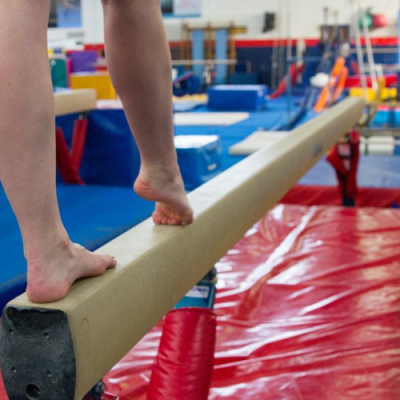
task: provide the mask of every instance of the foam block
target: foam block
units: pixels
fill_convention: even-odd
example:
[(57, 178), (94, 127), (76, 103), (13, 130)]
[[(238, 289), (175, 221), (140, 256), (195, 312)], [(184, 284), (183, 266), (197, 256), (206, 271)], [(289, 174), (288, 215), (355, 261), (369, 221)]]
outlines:
[(179, 113), (174, 116), (174, 121), (175, 125), (182, 126), (227, 126), (235, 124), (243, 121), (249, 118), (249, 113)]
[(116, 93), (111, 81), (110, 77), (108, 73), (100, 72), (93, 73), (77, 73), (71, 74), (70, 79), (71, 89), (78, 89), (89, 88), (97, 90), (97, 97), (99, 100), (104, 99), (116, 99)]
[(221, 172), (221, 157), (222, 149), (219, 137), (215, 136), (186, 135), (175, 137), (175, 144), (177, 151), (179, 164), (184, 181), (186, 190), (192, 190), (196, 188), (214, 177)]
[(209, 98), (208, 107), (213, 110), (224, 110), (228, 111), (235, 110), (247, 110), (252, 111), (259, 110), (265, 107), (267, 102), (266, 97), (268, 93), (268, 88), (264, 85), (219, 85), (209, 88), (208, 93)]
[(75, 51), (70, 54), (70, 57), (72, 61), (72, 72), (76, 73), (87, 72), (96, 72), (96, 65), (99, 57), (98, 52), (93, 50), (94, 51)]

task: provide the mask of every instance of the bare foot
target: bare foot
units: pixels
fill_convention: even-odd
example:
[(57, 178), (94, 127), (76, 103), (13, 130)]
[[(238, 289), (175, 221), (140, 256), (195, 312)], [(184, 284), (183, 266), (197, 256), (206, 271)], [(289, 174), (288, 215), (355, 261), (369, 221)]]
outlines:
[(134, 188), (137, 194), (147, 200), (156, 202), (156, 208), (153, 214), (153, 220), (155, 224), (172, 225), (187, 225), (193, 223), (193, 211), (189, 203), (185, 193), (182, 179), (178, 166), (170, 171), (166, 171), (161, 168), (156, 168), (151, 171), (142, 167), (140, 174), (135, 183)]
[(27, 295), (30, 300), (37, 303), (46, 303), (56, 301), (65, 297), (73, 283), (80, 278), (102, 275), (106, 269), (116, 267), (116, 260), (109, 256), (95, 254), (88, 251), (81, 246), (73, 243), (66, 239), (49, 248), (45, 249), (45, 254), (40, 254), (31, 252), (27, 255), (28, 267), (28, 280)]

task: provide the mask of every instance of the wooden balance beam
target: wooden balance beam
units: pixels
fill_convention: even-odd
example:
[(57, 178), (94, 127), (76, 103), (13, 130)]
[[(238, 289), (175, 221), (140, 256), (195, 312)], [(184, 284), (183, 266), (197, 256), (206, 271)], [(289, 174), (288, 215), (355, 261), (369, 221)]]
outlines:
[(154, 226), (151, 220), (146, 221), (100, 248), (98, 252), (114, 255), (118, 261), (118, 267), (102, 276), (77, 282), (66, 297), (57, 303), (39, 305), (31, 303), (25, 294), (8, 304), (2, 315), (0, 347), (2, 373), (10, 400), (79, 400), (207, 273), (246, 232), (255, 223), (286, 194), (299, 179), (345, 134), (356, 124), (364, 109), (364, 102), (358, 98), (349, 98), (297, 129), (294, 133), (273, 146), (259, 151), (191, 193), (189, 197), (195, 211), (195, 224), (186, 227)]
[(54, 94), (55, 104), (55, 113), (57, 117), (66, 115), (70, 114), (81, 113), (87, 112), (93, 109), (96, 109), (97, 95), (96, 91), (93, 89), (79, 89), (75, 90), (62, 92), (57, 92)]

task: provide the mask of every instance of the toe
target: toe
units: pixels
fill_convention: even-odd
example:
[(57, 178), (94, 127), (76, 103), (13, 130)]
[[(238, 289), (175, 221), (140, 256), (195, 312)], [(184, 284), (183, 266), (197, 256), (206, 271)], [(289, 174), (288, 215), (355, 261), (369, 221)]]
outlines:
[(117, 264), (117, 260), (114, 257), (110, 256), (106, 256), (107, 264), (107, 269), (115, 268)]
[(171, 225), (181, 225), (182, 223), (181, 221), (175, 218), (171, 217), (169, 218), (168, 219), (168, 224)]
[(194, 219), (193, 216), (193, 212), (189, 212), (191, 213), (188, 213), (184, 215), (183, 214), (182, 220), (182, 224), (184, 225), (188, 225), (192, 224)]
[(117, 261), (112, 257), (108, 255), (101, 255), (97, 256), (99, 257), (97, 265), (97, 268), (96, 268), (99, 274), (103, 274), (107, 269), (115, 268), (116, 264), (117, 266)]
[(152, 215), (153, 221), (156, 225), (160, 225), (162, 220), (163, 216), (160, 212), (156, 211), (154, 211)]

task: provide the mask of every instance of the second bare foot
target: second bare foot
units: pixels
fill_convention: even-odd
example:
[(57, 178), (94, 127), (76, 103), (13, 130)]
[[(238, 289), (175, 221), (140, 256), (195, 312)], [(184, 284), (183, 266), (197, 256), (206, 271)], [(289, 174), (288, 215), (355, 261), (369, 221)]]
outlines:
[(182, 179), (178, 166), (166, 171), (165, 169), (159, 168), (147, 169), (142, 167), (140, 174), (135, 183), (134, 188), (137, 194), (147, 200), (156, 202), (156, 208), (153, 214), (153, 220), (155, 224), (176, 225), (187, 225), (193, 223), (193, 211), (186, 196)]

